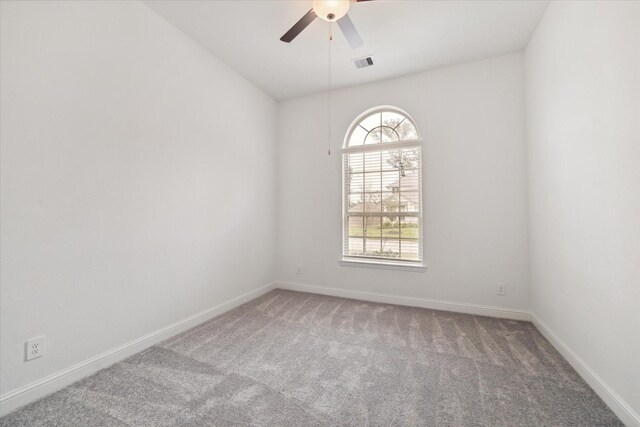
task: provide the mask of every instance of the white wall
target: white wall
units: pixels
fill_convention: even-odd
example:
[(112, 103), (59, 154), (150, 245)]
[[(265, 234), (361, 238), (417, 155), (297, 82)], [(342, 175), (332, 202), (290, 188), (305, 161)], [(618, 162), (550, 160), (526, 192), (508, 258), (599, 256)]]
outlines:
[[(329, 110), (326, 93), (276, 104), (260, 91), (138, 2), (1, 2), (0, 119), (1, 250), (0, 271), (0, 395), (278, 279), (283, 281), (350, 290), (528, 310), (531, 302), (534, 313), (636, 411), (640, 413), (640, 309), (640, 45), (640, 2), (552, 2), (526, 53), (526, 80), (524, 55), (516, 54), (335, 91), (331, 111), (331, 157), (327, 156)], [(341, 144), (352, 118), (375, 105), (395, 105), (414, 116), (424, 137), (425, 273), (345, 267), (338, 265), (341, 248)], [(24, 340), (39, 335), (47, 336), (47, 356), (24, 363)], [(507, 283), (507, 296), (495, 295), (497, 282)], [(526, 89), (528, 153), (525, 144), (525, 85)]]
[(526, 51), (526, 78), (530, 208), (532, 308), (536, 316), (636, 411), (640, 413), (640, 29), (640, 2), (551, 2)]
[[(527, 213), (524, 102), (524, 65), (522, 53), (506, 56), (335, 91), (332, 96), (331, 127), (332, 156), (327, 156), (328, 133), (328, 97), (324, 94), (279, 103), (279, 170), (278, 185), (279, 263), (278, 278), (283, 281), (352, 290), (511, 308), (529, 309), (529, 298), (527, 260)], [(405, 110), (415, 119), (423, 135), (425, 248), (424, 259), (429, 268), (425, 273), (346, 267), (337, 264), (341, 254), (341, 146), (345, 132), (353, 119), (365, 110), (378, 105), (392, 105)], [(507, 296), (496, 296), (496, 282), (507, 283)], [(303, 266), (303, 275), (295, 275), (296, 265)]]
[[(5, 393), (273, 281), (275, 262), (275, 156), (277, 109), (275, 102), (139, 2), (1, 2), (1, 249), (1, 393)], [(26, 339), (45, 334), (48, 354), (38, 360), (23, 362)]]

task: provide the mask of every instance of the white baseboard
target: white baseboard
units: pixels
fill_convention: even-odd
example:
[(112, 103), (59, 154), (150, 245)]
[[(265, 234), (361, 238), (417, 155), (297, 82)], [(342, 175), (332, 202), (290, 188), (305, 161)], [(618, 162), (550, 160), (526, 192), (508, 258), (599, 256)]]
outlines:
[(276, 281), (275, 286), (276, 288), (354, 299), (375, 302), (417, 307), (470, 314), (511, 319), (529, 321), (531, 313), (527, 310), (512, 309), (473, 304), (443, 301), (412, 297), (398, 296), (377, 293), (358, 291), (327, 287), (316, 286), (294, 283)]
[(12, 391), (6, 393), (0, 396), (0, 417), (18, 408), (69, 385), (100, 370), (124, 359), (149, 347), (234, 308), (266, 293), (274, 288), (274, 282), (234, 298), (224, 303), (197, 313), (185, 319), (176, 322), (123, 345), (103, 353)]
[(531, 313), (531, 318), (534, 325), (538, 330), (556, 349), (570, 364), (598, 395), (620, 419), (624, 424), (630, 427), (640, 427), (640, 415), (633, 410), (593, 369), (566, 344), (547, 326), (533, 313)]

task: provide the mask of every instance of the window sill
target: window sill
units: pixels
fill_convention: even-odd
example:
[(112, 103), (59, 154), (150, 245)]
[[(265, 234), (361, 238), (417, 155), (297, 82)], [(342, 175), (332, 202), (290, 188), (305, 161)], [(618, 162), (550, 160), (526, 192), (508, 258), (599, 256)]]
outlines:
[(372, 268), (377, 269), (383, 269), (407, 271), (418, 272), (425, 272), (428, 268), (422, 264), (410, 264), (393, 262), (377, 261), (370, 261), (352, 258), (342, 258), (338, 260), (341, 266), (350, 267)]

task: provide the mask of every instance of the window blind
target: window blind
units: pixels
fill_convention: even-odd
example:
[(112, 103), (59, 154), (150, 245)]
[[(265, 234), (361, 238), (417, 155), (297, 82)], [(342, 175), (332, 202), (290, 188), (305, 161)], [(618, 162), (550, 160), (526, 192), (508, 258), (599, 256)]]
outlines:
[[(387, 120), (381, 111), (359, 122), (356, 130), (351, 132), (349, 142), (355, 137), (359, 143), (349, 144), (343, 153), (344, 213), (344, 240), (343, 256), (375, 260), (417, 262), (422, 262), (422, 183), (421, 146), (414, 126), (396, 112), (391, 120)], [(402, 123), (406, 123), (404, 132), (396, 131)], [(403, 135), (412, 137), (407, 144)]]

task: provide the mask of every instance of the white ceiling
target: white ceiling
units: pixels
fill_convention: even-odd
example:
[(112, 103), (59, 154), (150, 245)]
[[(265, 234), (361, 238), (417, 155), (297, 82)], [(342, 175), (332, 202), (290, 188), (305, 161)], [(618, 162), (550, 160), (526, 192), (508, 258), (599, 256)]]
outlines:
[[(337, 25), (333, 24), (334, 40), (331, 44), (332, 87), (343, 87), (519, 51), (525, 47), (547, 5), (547, 0), (477, 1), (378, 0), (351, 4), (349, 14), (364, 40), (364, 46), (354, 50), (349, 47)], [(147, 5), (277, 100), (287, 99), (327, 90), (329, 58), (329, 23), (317, 19), (289, 45), (278, 39), (311, 8), (312, 0), (222, 0), (212, 1), (190, 0), (144, 0)], [(373, 67), (357, 70), (350, 59), (373, 54), (375, 63)]]

